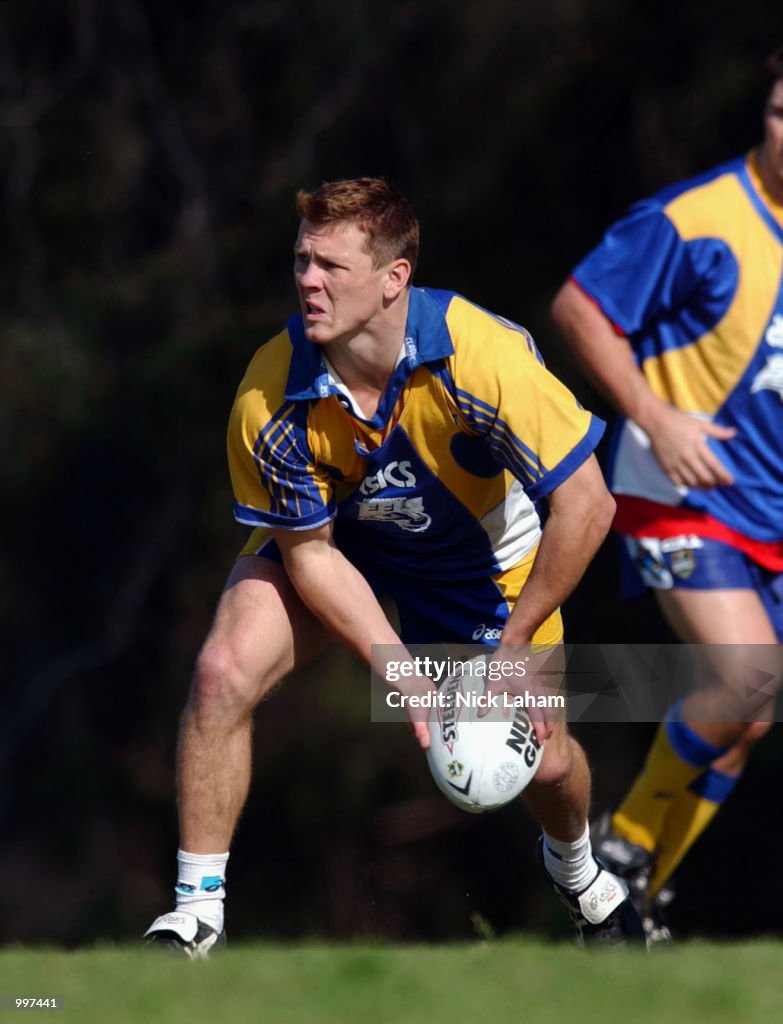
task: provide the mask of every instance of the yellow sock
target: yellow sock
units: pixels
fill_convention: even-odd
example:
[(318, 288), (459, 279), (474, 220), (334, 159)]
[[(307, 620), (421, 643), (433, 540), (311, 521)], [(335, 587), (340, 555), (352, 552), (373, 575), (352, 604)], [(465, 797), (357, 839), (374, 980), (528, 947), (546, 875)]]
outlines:
[(612, 817), (612, 830), (623, 838), (652, 852), (656, 849), (666, 816), (672, 805), (711, 762), (721, 755), (723, 751), (704, 741), (685, 723), (668, 720), (659, 727), (643, 768), (626, 797)]
[(697, 778), (672, 804), (666, 817), (658, 840), (656, 864), (649, 885), (649, 895), (654, 896), (667, 882), (687, 852), (708, 826), (723, 803), (735, 786), (738, 777), (727, 775), (714, 769), (710, 769)]

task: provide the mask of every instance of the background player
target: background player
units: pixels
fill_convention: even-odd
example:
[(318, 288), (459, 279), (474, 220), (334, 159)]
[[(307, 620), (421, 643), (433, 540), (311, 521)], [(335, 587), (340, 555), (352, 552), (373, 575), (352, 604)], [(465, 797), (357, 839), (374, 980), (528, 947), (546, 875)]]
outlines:
[[(781, 47), (766, 62), (769, 83), (762, 144), (748, 154), (638, 203), (608, 230), (601, 243), (581, 262), (555, 298), (553, 318), (590, 378), (619, 412), (610, 471), (610, 486), (618, 502), (614, 528), (624, 537), (625, 559), (636, 586), (652, 588), (665, 618), (678, 637), (687, 643), (772, 645), (783, 638), (783, 150), (783, 51)], [(692, 698), (660, 727), (641, 774), (610, 820), (599, 826), (593, 840), (611, 865), (627, 877), (650, 930), (655, 928), (655, 896), (735, 785), (754, 743), (768, 730), (770, 724), (680, 721), (695, 713)], [(713, 669), (729, 687), (738, 681), (719, 659)]]
[[(247, 795), (250, 778), (252, 719), (256, 705), (283, 676), (338, 638), (369, 665), (374, 646), (401, 644), (375, 597), (383, 590), (397, 601), (403, 642), (471, 641), (479, 625), (508, 644), (558, 644), (563, 637), (559, 609), (607, 533), (614, 506), (592, 452), (604, 429), (543, 366), (529, 333), (453, 294), (410, 287), (418, 250), (418, 223), (408, 202), (382, 179), (331, 182), (297, 198), (302, 219), (294, 250), (294, 273), (301, 313), (257, 352), (240, 386), (230, 420), (228, 450), (237, 519), (255, 529), (231, 573), (198, 664), (181, 725), (178, 760), (180, 840), (175, 912), (156, 919), (146, 935), (198, 957), (222, 938), (225, 867), (234, 830)], [(642, 934), (625, 886), (593, 860), (587, 823), (589, 772), (583, 752), (561, 723), (541, 722), (536, 729), (546, 744), (541, 767), (525, 794), (526, 804), (544, 831), (543, 866), (568, 904), (584, 941), (619, 941)], [(546, 498), (550, 513), (542, 531), (535, 503)], [(412, 723), (421, 747), (430, 742), (426, 723)]]

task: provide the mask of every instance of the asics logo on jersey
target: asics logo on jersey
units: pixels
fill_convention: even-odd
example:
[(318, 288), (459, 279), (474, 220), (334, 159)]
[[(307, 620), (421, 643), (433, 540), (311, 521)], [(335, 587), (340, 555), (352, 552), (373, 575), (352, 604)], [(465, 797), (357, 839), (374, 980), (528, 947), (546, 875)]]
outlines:
[(783, 315), (779, 314), (775, 314), (765, 333), (765, 340), (771, 347), (783, 348)]
[(752, 382), (750, 392), (755, 393), (763, 389), (769, 389), (777, 392), (782, 403), (783, 401), (783, 354), (778, 354), (768, 357), (765, 367), (761, 369)]
[(404, 460), (399, 462), (395, 460), (373, 474), (365, 478), (359, 488), (360, 492), (366, 496), (376, 493), (390, 486), (402, 489), (415, 488), (417, 481), (415, 476), (411, 471), (411, 461)]
[(358, 503), (358, 520), (363, 521), (392, 522), (401, 529), (411, 532), (423, 532), (429, 527), (432, 521), (430, 516), (423, 510), (423, 499), (419, 497), (414, 498), (394, 497), (369, 500)]
[(499, 627), (489, 627), (482, 623), (473, 630), (472, 639), (477, 641), (481, 639), (488, 640), (499, 640), (503, 629)]

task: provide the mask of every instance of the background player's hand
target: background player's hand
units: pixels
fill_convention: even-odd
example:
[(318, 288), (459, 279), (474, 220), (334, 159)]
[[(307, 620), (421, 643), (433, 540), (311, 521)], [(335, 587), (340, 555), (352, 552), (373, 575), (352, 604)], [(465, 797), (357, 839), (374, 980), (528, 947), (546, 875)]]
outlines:
[(702, 489), (730, 485), (734, 482), (733, 476), (707, 444), (707, 437), (726, 442), (737, 434), (735, 429), (695, 418), (676, 409), (667, 406), (660, 409), (653, 425), (646, 425), (653, 451), (665, 472), (675, 485)]

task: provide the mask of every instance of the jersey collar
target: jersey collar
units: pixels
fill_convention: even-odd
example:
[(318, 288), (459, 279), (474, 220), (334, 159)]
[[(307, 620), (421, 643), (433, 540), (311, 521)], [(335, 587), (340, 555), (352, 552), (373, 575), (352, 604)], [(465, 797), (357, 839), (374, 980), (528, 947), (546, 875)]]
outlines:
[[(404, 357), (398, 362), (376, 416), (370, 423), (378, 419), (385, 420), (386, 406), (394, 391), (394, 401), (402, 385), (418, 365), (434, 363), (454, 353), (453, 344), (441, 309), (423, 288), (411, 288), (404, 343)], [(288, 319), (287, 326), (293, 349), (285, 394), (286, 399), (293, 401), (317, 399), (340, 393), (329, 373), (321, 347), (311, 342), (305, 337), (302, 316), (297, 314)]]
[(783, 243), (783, 223), (779, 216), (780, 207), (775, 204), (764, 187), (758, 167), (758, 150), (753, 150), (742, 164), (738, 172), (739, 179), (751, 202), (762, 219), (779, 242)]

